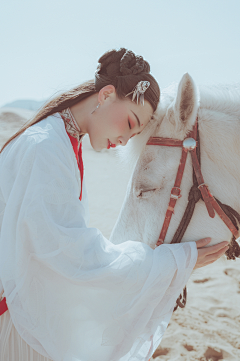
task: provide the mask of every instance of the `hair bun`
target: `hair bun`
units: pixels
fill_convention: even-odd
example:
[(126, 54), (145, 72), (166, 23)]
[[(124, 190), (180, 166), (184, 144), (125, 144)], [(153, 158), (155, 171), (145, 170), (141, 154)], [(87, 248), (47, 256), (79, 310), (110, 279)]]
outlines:
[(148, 63), (144, 60), (142, 56), (136, 56), (132, 51), (122, 48), (118, 50), (112, 50), (108, 51), (98, 60), (99, 64), (97, 69), (97, 73), (101, 74), (105, 74), (107, 76), (112, 77), (119, 76), (124, 75), (122, 76), (133, 74), (135, 75), (143, 72), (150, 73), (150, 67)]
[(126, 50), (125, 48), (122, 48), (117, 51), (118, 50), (111, 50), (107, 51), (99, 60), (98, 59), (99, 65), (97, 69), (97, 73), (104, 74), (110, 77), (114, 77), (120, 75), (120, 61)]
[(149, 73), (150, 72), (150, 68), (149, 64), (145, 61), (144, 60), (142, 56), (137, 56), (131, 51), (126, 51), (122, 58), (120, 62), (120, 70), (122, 74), (122, 75), (135, 74), (133, 75), (143, 72)]
[(124, 48), (117, 50), (110, 50), (103, 54), (98, 60), (99, 64), (95, 73), (95, 89), (97, 93), (105, 86), (110, 84), (114, 86), (118, 97), (121, 98), (126, 98), (127, 94), (132, 94), (133, 90), (140, 81), (146, 81), (151, 84), (144, 94), (145, 99), (150, 103), (155, 112), (160, 96), (160, 92), (159, 85), (150, 73), (150, 67), (148, 62), (144, 60), (142, 56), (135, 55), (133, 52)]

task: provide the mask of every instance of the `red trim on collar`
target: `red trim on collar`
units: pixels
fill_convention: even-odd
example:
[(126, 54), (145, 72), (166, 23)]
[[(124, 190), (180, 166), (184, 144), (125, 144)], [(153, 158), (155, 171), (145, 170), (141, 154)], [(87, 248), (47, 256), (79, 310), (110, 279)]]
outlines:
[(80, 202), (82, 199), (82, 192), (83, 178), (84, 170), (82, 156), (82, 144), (81, 142), (78, 150), (78, 140), (72, 136), (67, 132), (68, 135), (72, 145), (77, 162), (80, 173), (81, 181), (81, 187), (80, 198), (79, 196)]

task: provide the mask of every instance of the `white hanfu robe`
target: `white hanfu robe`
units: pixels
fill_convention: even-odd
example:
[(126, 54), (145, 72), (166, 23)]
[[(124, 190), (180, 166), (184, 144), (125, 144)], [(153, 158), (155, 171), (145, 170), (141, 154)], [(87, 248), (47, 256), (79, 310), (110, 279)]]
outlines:
[(84, 181), (82, 201), (79, 200), (80, 188), (80, 175), (75, 156), (62, 119), (56, 114), (27, 129), (24, 133), (12, 141), (0, 155), (0, 279), (9, 310), (0, 317), (0, 361), (147, 361), (158, 346), (171, 317), (175, 302), (190, 276), (197, 259), (197, 251), (195, 242), (173, 245), (162, 245), (154, 250), (143, 243), (128, 240), (118, 245), (114, 245), (104, 237), (98, 229), (87, 227), (88, 212), (87, 197)]

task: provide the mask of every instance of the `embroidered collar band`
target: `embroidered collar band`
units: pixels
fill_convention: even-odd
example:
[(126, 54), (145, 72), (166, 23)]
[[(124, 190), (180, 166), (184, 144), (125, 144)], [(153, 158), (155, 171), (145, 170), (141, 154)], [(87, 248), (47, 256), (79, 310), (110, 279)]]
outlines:
[(81, 139), (85, 133), (81, 132), (81, 130), (76, 121), (69, 107), (60, 112), (60, 114), (65, 124), (66, 131), (73, 137), (76, 138), (79, 143)]
[(80, 129), (69, 108), (67, 108), (59, 113), (61, 117), (64, 122), (66, 131), (70, 140), (77, 162), (80, 174), (81, 180), (80, 202), (82, 199), (83, 177), (84, 171), (82, 155), (82, 143), (81, 141), (85, 133), (82, 133)]

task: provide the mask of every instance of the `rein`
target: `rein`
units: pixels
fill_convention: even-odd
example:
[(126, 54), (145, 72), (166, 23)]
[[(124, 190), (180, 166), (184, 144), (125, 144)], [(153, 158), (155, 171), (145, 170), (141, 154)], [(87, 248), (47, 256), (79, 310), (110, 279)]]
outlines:
[[(177, 147), (182, 147), (182, 153), (174, 185), (171, 191), (170, 199), (163, 224), (158, 240), (155, 247), (157, 247), (163, 244), (167, 233), (177, 200), (181, 197), (181, 190), (180, 188), (187, 157), (189, 151), (191, 155), (193, 168), (193, 185), (190, 190), (188, 197), (188, 204), (178, 228), (170, 244), (176, 243), (180, 243), (185, 232), (191, 220), (194, 211), (195, 205), (200, 199), (204, 200), (209, 216), (214, 219), (216, 212), (232, 233), (232, 238), (229, 249), (226, 253), (228, 259), (233, 259), (240, 256), (240, 248), (236, 240), (240, 240), (236, 218), (240, 223), (240, 215), (233, 209), (229, 206), (223, 204), (211, 194), (207, 185), (204, 181), (201, 170), (200, 151), (200, 141), (198, 129), (198, 116), (191, 132), (189, 132), (186, 138), (182, 141), (170, 138), (154, 137), (149, 138), (147, 145), (153, 145)], [(174, 311), (179, 307), (183, 308), (186, 304), (187, 290), (186, 292), (186, 286), (183, 291), (183, 295), (180, 295), (175, 306)]]

